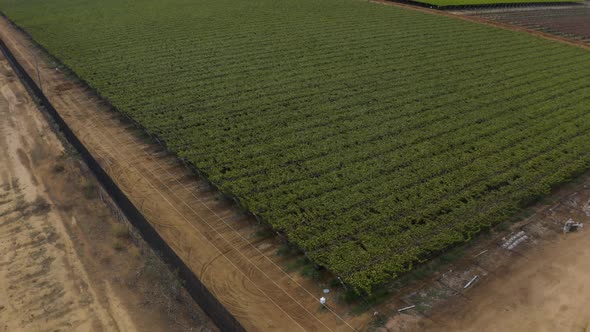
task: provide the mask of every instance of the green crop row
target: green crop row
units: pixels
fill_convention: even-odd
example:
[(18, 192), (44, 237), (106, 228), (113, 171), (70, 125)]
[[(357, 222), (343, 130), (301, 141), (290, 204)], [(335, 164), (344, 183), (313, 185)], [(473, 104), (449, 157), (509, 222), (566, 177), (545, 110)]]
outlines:
[(548, 193), (551, 188), (590, 168), (590, 53), (585, 50), (518, 33), (434, 15), (356, 0), (193, 0), (116, 0), (0, 0), (0, 9), (112, 103), (166, 143), (180, 157), (191, 162), (224, 192), (237, 198), (241, 204), (287, 237), (318, 265), (326, 267), (356, 289), (367, 292), (434, 255), (514, 215), (529, 202)]

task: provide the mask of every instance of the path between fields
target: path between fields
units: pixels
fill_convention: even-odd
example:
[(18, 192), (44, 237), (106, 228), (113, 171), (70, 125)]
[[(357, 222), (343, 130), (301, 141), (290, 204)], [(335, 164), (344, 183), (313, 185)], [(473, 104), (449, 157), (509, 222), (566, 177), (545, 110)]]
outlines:
[[(136, 272), (142, 272), (145, 257), (128, 238), (120, 239), (120, 250), (115, 250), (111, 229), (116, 223), (107, 207), (94, 196), (90, 196), (97, 187), (93, 178), (83, 174), (78, 160), (69, 156), (49, 124), (36, 107), (0, 52), (0, 253), (0, 331), (182, 331), (188, 326), (204, 330), (215, 329), (198, 307), (154, 304), (148, 305), (153, 294), (145, 291), (147, 285), (163, 291), (162, 296), (170, 295), (158, 285), (159, 281), (146, 275), (138, 276)], [(201, 321), (184, 318), (192, 314)], [(173, 320), (168, 313), (178, 315)]]
[(394, 6), (406, 9), (418, 11), (431, 14), (444, 16), (452, 18), (491, 26), (508, 30), (527, 33), (534, 36), (567, 44), (585, 49), (590, 51), (590, 45), (582, 41), (572, 39), (532, 29), (527, 28), (513, 24), (499, 22), (481, 17), (458, 14), (441, 10), (432, 9), (386, 0), (367, 0), (367, 1), (380, 4)]

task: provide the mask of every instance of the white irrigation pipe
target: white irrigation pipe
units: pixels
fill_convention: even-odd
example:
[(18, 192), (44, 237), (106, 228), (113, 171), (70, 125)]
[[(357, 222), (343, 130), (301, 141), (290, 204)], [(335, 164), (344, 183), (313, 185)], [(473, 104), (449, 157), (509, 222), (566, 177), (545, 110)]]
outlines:
[(469, 287), (469, 285), (470, 287), (472, 283), (475, 282), (478, 277), (478, 275), (475, 276), (466, 284), (465, 285), (463, 288), (465, 289)]
[(412, 309), (416, 307), (416, 305), (411, 305), (400, 309), (398, 309), (398, 312), (401, 312)]
[(486, 253), (487, 252), (489, 251), (487, 249), (481, 252), (472, 258), (476, 258)]

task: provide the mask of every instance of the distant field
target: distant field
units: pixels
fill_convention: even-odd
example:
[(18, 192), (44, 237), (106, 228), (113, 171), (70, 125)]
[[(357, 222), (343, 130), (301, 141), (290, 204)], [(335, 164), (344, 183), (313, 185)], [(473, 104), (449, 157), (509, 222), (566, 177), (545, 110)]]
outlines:
[(415, 0), (413, 1), (429, 4), (435, 5), (440, 7), (451, 6), (478, 5), (508, 4), (527, 3), (564, 3), (568, 2), (573, 3), (580, 3), (585, 1), (583, 0)]
[(178, 155), (192, 162), (226, 193), (238, 197), (242, 205), (285, 234), (316, 263), (327, 268), (358, 290), (369, 290), (455, 244), (467, 241), (478, 233), (510, 217), (557, 185), (590, 168), (590, 53), (582, 49), (474, 23), (356, 0), (196, 0), (142, 1), (120, 0), (0, 0), (0, 9), (116, 106), (165, 141)]
[(528, 29), (537, 30), (574, 40), (583, 41), (590, 43), (590, 1), (586, 1), (584, 5), (570, 6), (562, 6), (555, 8), (549, 7), (534, 9), (521, 10), (517, 9), (511, 10), (492, 10), (464, 11), (464, 14), (481, 17), (488, 20), (496, 21), (525, 27)]

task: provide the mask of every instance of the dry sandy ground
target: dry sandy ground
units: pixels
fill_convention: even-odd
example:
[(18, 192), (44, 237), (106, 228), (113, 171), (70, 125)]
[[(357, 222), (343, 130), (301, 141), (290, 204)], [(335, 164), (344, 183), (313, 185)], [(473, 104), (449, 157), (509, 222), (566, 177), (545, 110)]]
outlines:
[(133, 241), (122, 224), (117, 223), (108, 209), (96, 196), (96, 181), (84, 173), (84, 169), (74, 154), (63, 146), (13, 73), (5, 59), (0, 57), (0, 331), (163, 331), (210, 330), (214, 328), (204, 314), (187, 297), (159, 260), (137, 241)]
[(528, 331), (532, 332), (543, 331), (581, 332), (590, 330), (590, 285), (588, 277), (590, 273), (590, 233), (586, 230), (579, 233), (561, 237), (511, 268), (505, 275), (471, 293), (472, 301), (447, 312), (443, 312), (438, 316), (448, 321), (446, 326), (432, 330), (441, 331)]

